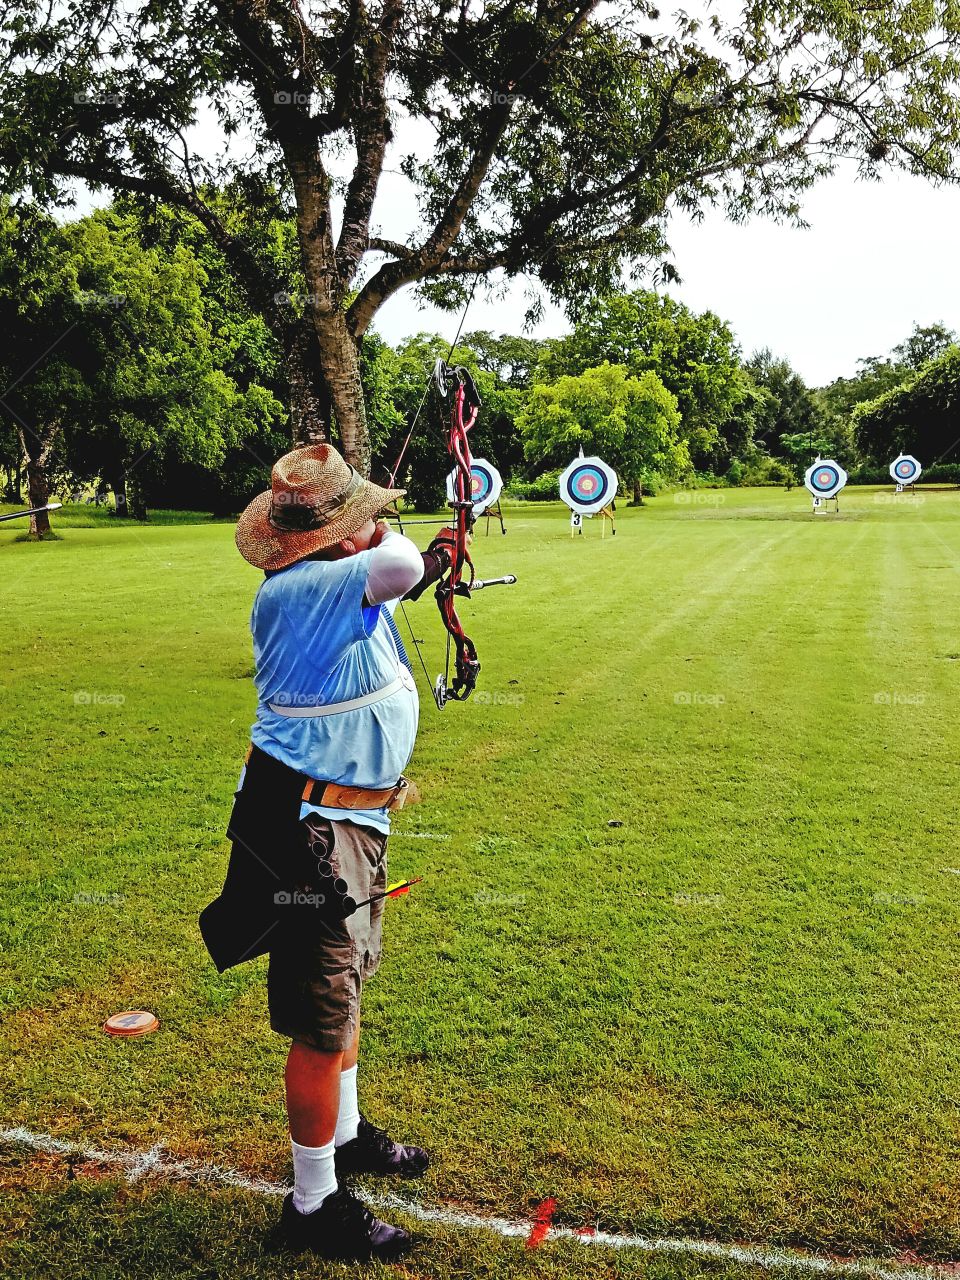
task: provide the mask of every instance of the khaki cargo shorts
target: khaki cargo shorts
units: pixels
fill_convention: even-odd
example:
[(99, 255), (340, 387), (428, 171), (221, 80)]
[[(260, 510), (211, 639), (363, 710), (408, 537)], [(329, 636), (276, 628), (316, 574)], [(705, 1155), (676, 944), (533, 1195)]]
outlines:
[(292, 895), (289, 923), (280, 922), (279, 940), (271, 946), (267, 985), (271, 1028), (280, 1034), (329, 1053), (349, 1048), (358, 1026), (361, 984), (379, 968), (384, 900), (360, 908), (343, 921), (324, 908), (322, 897), (310, 876), (318, 859), (332, 862), (335, 874), (347, 882), (349, 895), (358, 903), (387, 889), (386, 835), (348, 820), (331, 821), (318, 814), (310, 814), (302, 824), (305, 835), (304, 864), (298, 892)]

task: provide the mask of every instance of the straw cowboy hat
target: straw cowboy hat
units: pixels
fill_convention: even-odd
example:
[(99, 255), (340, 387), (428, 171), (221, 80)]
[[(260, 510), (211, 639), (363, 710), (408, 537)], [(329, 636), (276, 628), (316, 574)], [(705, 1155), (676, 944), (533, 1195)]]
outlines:
[(265, 571), (278, 570), (347, 538), (407, 490), (383, 488), (365, 479), (328, 443), (293, 450), (280, 458), (272, 468), (271, 489), (255, 498), (241, 515), (236, 530), (236, 546), (247, 561)]

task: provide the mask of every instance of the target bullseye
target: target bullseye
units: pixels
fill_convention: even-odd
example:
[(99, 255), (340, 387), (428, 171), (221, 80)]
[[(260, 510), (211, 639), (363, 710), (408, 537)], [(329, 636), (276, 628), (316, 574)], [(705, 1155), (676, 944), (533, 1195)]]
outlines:
[(891, 478), (901, 486), (913, 484), (918, 480), (922, 472), (922, 467), (918, 460), (911, 455), (901, 454), (891, 463), (889, 469)]
[(816, 498), (827, 499), (836, 497), (845, 486), (848, 478), (845, 470), (835, 461), (819, 459), (806, 471), (804, 481), (805, 487)]
[[(471, 494), (474, 516), (479, 516), (489, 507), (494, 505), (499, 499), (503, 485), (502, 478), (496, 467), (485, 459), (475, 457), (472, 462), (471, 475)], [(455, 497), (456, 470), (447, 476), (447, 500), (453, 504)]]

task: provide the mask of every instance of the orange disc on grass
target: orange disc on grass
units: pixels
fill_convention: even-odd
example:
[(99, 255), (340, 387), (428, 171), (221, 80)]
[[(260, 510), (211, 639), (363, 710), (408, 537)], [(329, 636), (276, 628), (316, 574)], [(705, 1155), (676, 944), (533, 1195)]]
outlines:
[(108, 1034), (120, 1036), (136, 1036), (143, 1035), (158, 1029), (159, 1021), (154, 1014), (147, 1011), (139, 1010), (119, 1012), (109, 1017), (103, 1026), (103, 1030)]

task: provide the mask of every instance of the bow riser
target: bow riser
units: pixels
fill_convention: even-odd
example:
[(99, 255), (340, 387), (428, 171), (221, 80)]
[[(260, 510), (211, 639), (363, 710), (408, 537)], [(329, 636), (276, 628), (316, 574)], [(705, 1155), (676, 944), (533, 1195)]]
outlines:
[[(469, 598), (473, 588), (513, 583), (517, 580), (512, 575), (486, 581), (477, 580), (467, 544), (474, 522), (473, 479), (473, 461), (468, 434), (477, 421), (481, 401), (470, 373), (462, 367), (449, 367), (443, 359), (437, 359), (431, 381), (442, 397), (453, 391), (446, 448), (453, 462), (453, 538), (442, 540), (450, 555), (450, 567), (436, 585), (434, 593), (442, 623), (448, 635), (446, 671), (436, 678), (433, 690), (436, 705), (441, 711), (448, 701), (466, 701), (475, 688), (480, 671), (480, 664), (475, 644), (465, 631), (456, 606), (456, 596)], [(420, 412), (419, 407), (390, 480), (392, 485)], [(454, 655), (454, 677), (450, 680), (451, 648)], [(408, 523), (434, 523), (429, 520)]]

